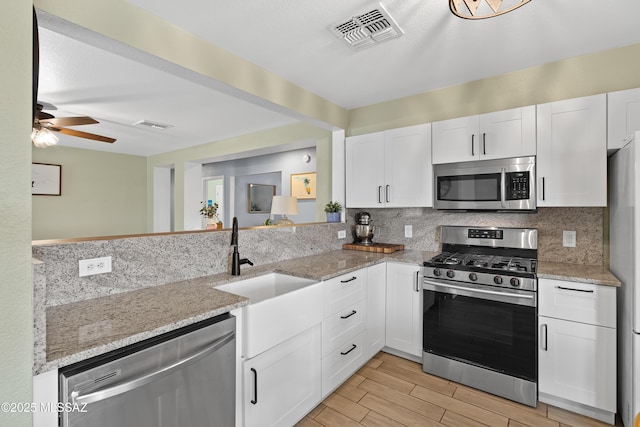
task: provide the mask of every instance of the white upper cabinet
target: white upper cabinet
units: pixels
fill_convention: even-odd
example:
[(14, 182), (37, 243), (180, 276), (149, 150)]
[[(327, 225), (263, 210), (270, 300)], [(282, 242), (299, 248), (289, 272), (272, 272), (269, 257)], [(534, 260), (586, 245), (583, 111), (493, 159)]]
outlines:
[(607, 183), (606, 110), (606, 94), (597, 95), (537, 105), (537, 145), (538, 207), (573, 207), (606, 206), (607, 201), (606, 187)]
[(640, 88), (608, 93), (608, 130), (607, 149), (620, 149), (624, 140), (634, 132), (640, 130)]
[(536, 155), (535, 105), (484, 114), (447, 120), (433, 123), (433, 130), (432, 151), (434, 164)]
[(390, 207), (427, 207), (432, 205), (431, 129), (431, 124), (424, 124), (358, 136), (348, 137), (346, 141), (346, 207), (361, 208)]

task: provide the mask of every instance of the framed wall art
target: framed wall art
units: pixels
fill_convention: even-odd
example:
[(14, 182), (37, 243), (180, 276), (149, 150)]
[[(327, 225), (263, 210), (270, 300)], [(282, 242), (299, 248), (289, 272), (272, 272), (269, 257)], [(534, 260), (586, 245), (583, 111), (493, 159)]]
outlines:
[(254, 184), (249, 184), (248, 200), (249, 213), (270, 213), (273, 197), (276, 193), (276, 185)]
[(292, 174), (290, 186), (291, 190), (291, 196), (296, 196), (299, 200), (310, 199), (316, 199), (316, 172), (311, 172), (307, 173)]
[(37, 163), (32, 163), (32, 195), (38, 195), (61, 196), (61, 165)]

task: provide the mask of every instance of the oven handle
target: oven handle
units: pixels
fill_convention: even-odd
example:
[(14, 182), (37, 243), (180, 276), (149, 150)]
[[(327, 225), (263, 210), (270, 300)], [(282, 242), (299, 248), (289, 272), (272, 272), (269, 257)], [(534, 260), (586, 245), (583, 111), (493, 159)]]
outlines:
[(518, 294), (466, 287), (430, 281), (425, 279), (423, 282), (423, 290), (425, 290), (448, 293), (471, 297), (475, 297), (500, 302), (509, 302), (509, 300), (518, 305), (534, 307), (536, 306), (536, 300), (535, 295)]
[(73, 403), (82, 404), (86, 404), (99, 401), (121, 394), (150, 383), (158, 379), (196, 362), (208, 356), (230, 342), (235, 338), (235, 332), (229, 332), (220, 338), (215, 340), (203, 349), (191, 355), (172, 364), (147, 374), (126, 382), (122, 383), (100, 390), (95, 391), (85, 395), (82, 395), (75, 391), (71, 393)]

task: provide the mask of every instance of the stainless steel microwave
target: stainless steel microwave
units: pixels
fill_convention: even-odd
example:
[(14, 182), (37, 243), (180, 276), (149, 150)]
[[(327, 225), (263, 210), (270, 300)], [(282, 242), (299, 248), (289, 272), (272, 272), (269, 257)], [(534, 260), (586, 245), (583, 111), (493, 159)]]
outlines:
[(535, 156), (525, 157), (443, 164), (437, 164), (433, 166), (434, 178), (434, 208), (444, 210), (474, 210), (497, 211), (536, 211), (536, 205), (536, 169)]

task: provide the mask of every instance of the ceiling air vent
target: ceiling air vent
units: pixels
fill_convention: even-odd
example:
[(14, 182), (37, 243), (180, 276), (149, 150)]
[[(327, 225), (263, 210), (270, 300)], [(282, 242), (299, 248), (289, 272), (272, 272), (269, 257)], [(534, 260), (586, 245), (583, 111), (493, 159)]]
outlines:
[(132, 124), (134, 125), (132, 126), (140, 126), (147, 127), (152, 129), (161, 130), (165, 130), (174, 126), (171, 125), (154, 122), (147, 120), (141, 120)]
[(361, 49), (370, 47), (384, 41), (399, 37), (403, 34), (402, 30), (381, 3), (378, 8), (370, 11), (350, 18), (330, 26), (330, 30), (338, 37), (343, 40), (350, 46), (355, 49)]

